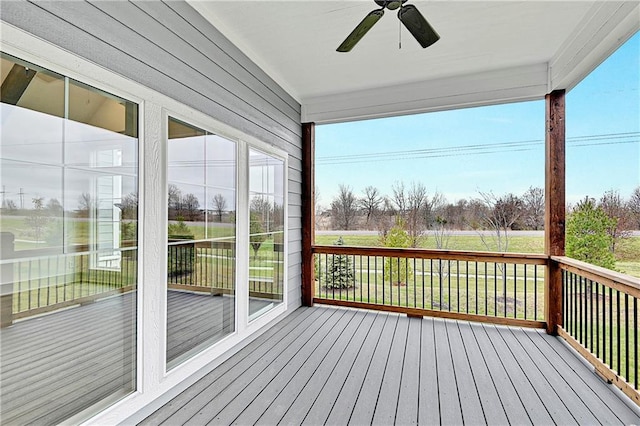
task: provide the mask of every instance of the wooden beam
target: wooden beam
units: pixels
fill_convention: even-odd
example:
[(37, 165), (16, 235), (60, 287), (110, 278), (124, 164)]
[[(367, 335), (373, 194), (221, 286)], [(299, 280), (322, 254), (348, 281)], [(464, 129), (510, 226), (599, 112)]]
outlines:
[[(556, 90), (546, 96), (545, 169), (545, 254), (549, 256), (565, 256), (565, 197), (565, 90)], [(562, 325), (562, 273), (556, 262), (551, 261), (549, 265), (545, 279), (545, 304), (547, 328), (547, 334), (557, 334), (557, 327)]]
[(407, 248), (371, 247), (356, 246), (324, 246), (314, 245), (312, 249), (313, 253), (379, 257), (403, 258), (416, 259), (436, 259), (481, 262), (488, 262), (516, 264), (547, 265), (549, 256), (542, 254), (520, 253), (507, 253), (487, 252), (454, 250)]
[(28, 69), (23, 66), (15, 63), (2, 83), (0, 88), (1, 98), (1, 102), (12, 105), (16, 105), (28, 87), (31, 81), (36, 74), (36, 71)]
[(301, 199), (302, 207), (302, 306), (313, 306), (314, 291), (315, 287), (314, 266), (314, 256), (312, 250), (315, 240), (315, 170), (314, 166), (315, 146), (315, 123), (302, 123), (302, 195)]
[(410, 317), (432, 317), (494, 324), (501, 325), (532, 328), (545, 328), (545, 323), (541, 321), (526, 320), (522, 319), (489, 316), (473, 314), (468, 314), (460, 312), (442, 311), (427, 309), (387, 305), (371, 303), (319, 298), (315, 298), (313, 302), (326, 305), (346, 307), (360, 309), (390, 312), (405, 314)]

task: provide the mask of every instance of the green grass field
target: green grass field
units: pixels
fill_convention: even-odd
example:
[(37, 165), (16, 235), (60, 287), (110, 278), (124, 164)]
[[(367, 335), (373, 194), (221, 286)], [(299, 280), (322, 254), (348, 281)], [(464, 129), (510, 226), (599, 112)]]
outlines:
[[(616, 250), (616, 269), (620, 272), (640, 278), (640, 237), (631, 237), (622, 240)], [(345, 246), (358, 246), (381, 247), (380, 238), (376, 235), (353, 235), (324, 234), (316, 236), (316, 245), (333, 245), (341, 235)], [(540, 236), (516, 236), (510, 237), (508, 252), (519, 253), (544, 253), (544, 238)], [(447, 249), (454, 250), (477, 251), (493, 251), (486, 247), (479, 236), (453, 235), (449, 239)], [(420, 247), (428, 249), (436, 249), (434, 237), (426, 237)]]

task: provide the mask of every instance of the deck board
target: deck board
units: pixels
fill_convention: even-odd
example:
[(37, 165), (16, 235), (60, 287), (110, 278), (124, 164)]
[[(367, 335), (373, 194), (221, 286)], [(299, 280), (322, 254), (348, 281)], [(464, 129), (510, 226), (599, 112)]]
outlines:
[[(561, 340), (537, 330), (429, 318), (417, 319), (396, 314), (322, 306), (298, 309), (266, 330), (263, 334), (144, 420), (142, 425), (223, 424), (463, 424), (640, 424), (640, 417), (630, 401), (601, 380)], [(134, 297), (122, 296), (16, 323), (13, 327), (0, 330), (3, 347), (1, 381), (3, 424), (56, 423), (92, 403), (97, 402), (134, 380), (129, 369), (135, 359), (135, 346), (130, 324), (133, 318)], [(184, 293), (172, 299), (176, 313), (186, 306), (193, 310), (200, 305), (214, 316), (226, 315), (222, 297), (198, 298)], [(175, 347), (189, 347), (193, 333), (220, 333), (220, 327), (203, 327), (204, 320), (189, 327), (175, 324), (181, 339), (168, 342)], [(117, 317), (93, 324), (90, 319), (110, 311)]]
[[(592, 368), (581, 362), (570, 362), (576, 358), (569, 348), (564, 345), (558, 345), (556, 338), (547, 335), (542, 332), (537, 333), (528, 333), (527, 337), (533, 346), (548, 360), (550, 365), (554, 366), (571, 387), (579, 396), (590, 410), (598, 419), (599, 423), (616, 423), (615, 418), (624, 424), (638, 424), (638, 414), (633, 410), (613, 392), (602, 392), (603, 382), (594, 372)], [(524, 340), (523, 344), (530, 344)]]
[[(255, 424), (263, 414), (274, 410), (272, 404), (286, 388), (290, 397), (296, 396), (306, 384), (325, 358), (329, 357), (332, 350), (340, 351), (349, 337), (355, 333), (364, 316), (361, 312), (351, 312), (341, 317), (339, 321), (344, 321), (348, 323), (344, 329), (337, 324), (320, 342), (314, 350), (301, 350), (290, 360), (284, 366), (273, 378), (267, 376), (268, 384), (261, 389), (254, 399), (254, 403), (248, 408), (241, 398), (236, 399), (242, 412), (228, 423), (245, 424)], [(288, 398), (282, 398), (280, 403), (288, 405)]]
[[(327, 379), (341, 363), (346, 362), (345, 351), (350, 345), (352, 339), (362, 339), (375, 317), (366, 315), (360, 311), (352, 323), (354, 327), (347, 329), (341, 334), (327, 353), (323, 355), (317, 354), (307, 362), (299, 373), (295, 375), (271, 402), (269, 406), (262, 413), (256, 412), (252, 417), (240, 416), (235, 421), (240, 424), (278, 424), (287, 413), (288, 417), (284, 422), (291, 424), (301, 424), (324, 386), (328, 381)], [(259, 417), (254, 416), (259, 413)]]
[[(334, 379), (325, 385), (325, 391), (320, 395), (307, 415), (304, 422), (311, 425), (320, 424), (338, 424), (349, 420), (366, 376), (373, 357), (388, 319), (387, 315), (380, 314), (375, 317), (366, 339), (362, 343), (355, 338), (357, 355), (346, 375), (334, 374), (328, 379)], [(283, 424), (292, 424), (287, 421)], [(343, 371), (340, 367), (337, 371)]]
[(392, 343), (397, 329), (399, 316), (390, 317), (385, 325), (377, 346), (375, 350), (358, 394), (358, 397), (350, 417), (350, 421), (356, 424), (371, 424), (374, 416), (376, 405), (378, 401), (380, 390), (384, 377), (384, 369), (392, 348)]
[(402, 367), (402, 374), (400, 378), (400, 386), (398, 398), (398, 402), (395, 417), (395, 422), (404, 425), (413, 425), (417, 424), (418, 417), (420, 376), (420, 341), (422, 320), (417, 318), (410, 318), (405, 347), (405, 354)]
[(419, 401), (418, 412), (418, 424), (440, 424), (440, 416), (439, 385), (438, 381), (435, 332), (434, 328), (435, 322), (422, 320), (421, 323), (421, 335), (419, 340), (421, 349), (420, 359), (419, 374), (420, 380), (418, 400)]
[[(488, 424), (509, 424), (508, 419), (494, 379), (485, 359), (485, 355), (481, 350), (473, 334), (472, 325), (466, 322), (459, 322), (458, 325), (465, 351), (478, 393), (479, 401), (483, 410), (484, 418)], [(526, 418), (526, 414), (523, 412), (520, 418)]]
[(533, 385), (529, 381), (525, 373), (509, 348), (500, 335), (499, 329), (491, 325), (483, 325), (483, 329), (484, 335), (480, 334), (476, 335), (489, 340), (489, 341), (494, 348), (497, 356), (514, 386), (515, 391), (524, 407), (530, 420), (534, 424), (554, 424), (553, 419)]
[[(259, 349), (247, 347), (219, 367), (224, 373), (211, 372), (217, 379), (194, 385), (176, 398), (185, 412), (179, 417), (166, 415), (177, 405), (168, 404), (141, 423), (177, 425), (189, 420), (194, 424), (276, 424), (288, 425), (349, 424), (531, 424), (574, 423), (639, 424), (640, 416), (629, 406), (631, 402), (596, 377), (561, 341), (538, 330), (515, 328), (440, 319), (418, 319), (390, 313), (362, 311), (324, 306), (298, 309), (310, 316), (285, 318), (282, 322), (295, 337), (272, 342), (272, 338), (260, 337), (255, 342), (261, 341)], [(259, 351), (268, 359), (267, 366), (235, 361), (249, 358)], [(230, 384), (240, 382), (238, 386), (218, 387), (214, 384), (226, 377)], [(198, 407), (189, 407), (188, 401), (196, 398)], [(225, 364), (234, 362), (234, 367), (226, 368)]]
[(446, 329), (446, 322), (434, 322), (436, 354), (437, 377), (438, 385), (440, 417), (441, 424), (448, 425), (459, 425), (463, 424), (463, 415), (459, 392), (457, 384), (450, 344)]
[(487, 423), (480, 398), (480, 394), (474, 377), (474, 373), (469, 362), (469, 357), (465, 350), (465, 346), (457, 323), (451, 322), (446, 322), (446, 328), (452, 355), (453, 365), (462, 413), (464, 422), (468, 424)]

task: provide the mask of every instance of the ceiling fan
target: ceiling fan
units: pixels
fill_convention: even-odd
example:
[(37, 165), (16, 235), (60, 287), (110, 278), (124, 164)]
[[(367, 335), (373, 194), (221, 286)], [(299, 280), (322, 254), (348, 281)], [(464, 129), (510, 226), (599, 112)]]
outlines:
[(384, 9), (394, 10), (400, 8), (397, 15), (399, 19), (423, 48), (427, 47), (438, 41), (440, 37), (414, 5), (404, 5), (408, 0), (374, 0), (380, 8), (370, 12), (347, 37), (337, 49), (338, 52), (349, 52), (384, 14)]

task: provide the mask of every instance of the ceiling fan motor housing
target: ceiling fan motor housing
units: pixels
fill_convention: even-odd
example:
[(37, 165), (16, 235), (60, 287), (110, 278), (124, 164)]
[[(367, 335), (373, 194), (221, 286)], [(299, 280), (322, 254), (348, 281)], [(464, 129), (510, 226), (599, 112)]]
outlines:
[(377, 4), (382, 8), (386, 8), (390, 10), (394, 10), (398, 8), (408, 0), (374, 0), (376, 4)]

